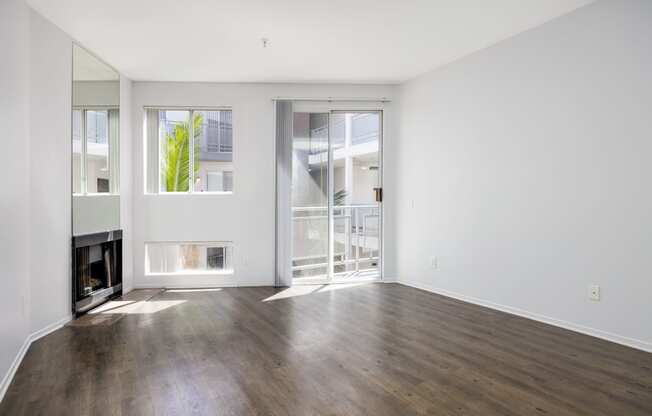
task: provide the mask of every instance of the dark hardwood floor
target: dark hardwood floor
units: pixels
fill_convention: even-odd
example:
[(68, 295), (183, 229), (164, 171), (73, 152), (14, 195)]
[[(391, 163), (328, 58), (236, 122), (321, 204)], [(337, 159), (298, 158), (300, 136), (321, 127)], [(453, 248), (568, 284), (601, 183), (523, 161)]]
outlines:
[[(652, 354), (646, 353), (565, 330), (395, 284), (368, 284), (343, 288), (323, 288), (310, 294), (264, 301), (278, 291), (272, 288), (237, 288), (206, 292), (160, 292), (150, 299), (105, 311), (86, 325), (67, 326), (32, 344), (0, 406), (0, 415), (203, 415), (508, 415), (610, 415), (619, 416), (652, 415)], [(309, 289), (299, 287), (293, 290), (306, 293)]]

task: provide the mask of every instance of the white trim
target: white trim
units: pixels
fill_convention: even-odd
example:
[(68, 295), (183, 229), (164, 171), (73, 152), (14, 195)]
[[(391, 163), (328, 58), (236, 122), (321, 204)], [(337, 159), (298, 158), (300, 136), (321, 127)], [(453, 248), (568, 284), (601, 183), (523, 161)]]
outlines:
[(24, 357), (31, 343), (28, 336), (22, 345), (17, 354), (15, 358), (4, 377), (0, 386), (0, 403), (5, 395), (12, 381), (14, 376)]
[(181, 277), (204, 276), (217, 277), (230, 276), (234, 275), (234, 269), (227, 269), (222, 271), (210, 270), (192, 270), (185, 272), (148, 272), (146, 271), (144, 275), (148, 277), (161, 277), (172, 276)]
[(32, 333), (29, 337), (30, 343), (35, 341), (61, 328), (66, 324), (72, 320), (72, 316), (70, 315), (62, 318), (55, 322), (39, 330)]
[(134, 290), (145, 289), (181, 289), (186, 288), (190, 289), (209, 288), (217, 288), (234, 287), (238, 287), (239, 285), (235, 283), (221, 283), (217, 282), (217, 283), (196, 284), (190, 283), (171, 284), (149, 283), (136, 284), (133, 288)]
[(226, 283), (212, 283), (202, 284), (184, 283), (168, 285), (155, 284), (149, 284), (147, 283), (134, 285), (133, 290), (141, 289), (193, 289), (216, 288), (224, 288), (247, 287), (273, 287), (273, 283), (267, 282), (228, 282)]
[(233, 287), (270, 287), (274, 288), (274, 283), (270, 284), (269, 282), (260, 282), (255, 281), (253, 282), (238, 282), (236, 286)]
[(67, 316), (47, 326), (28, 335), (18, 352), (12, 363), (0, 384), (0, 402), (2, 401), (23, 359), (32, 343), (37, 340), (61, 328), (72, 319), (72, 316)]
[[(191, 193), (187, 192), (177, 191), (179, 192), (170, 192), (148, 193), (144, 193), (145, 197), (156, 197), (169, 196), (180, 195), (186, 197), (190, 195), (195, 196), (195, 195), (222, 196), (230, 196), (234, 194), (234, 191), (200, 191)], [(105, 194), (99, 194), (102, 195), (107, 195)]]
[(644, 351), (652, 353), (652, 343), (637, 339), (627, 337), (600, 330), (574, 323), (523, 310), (518, 308), (499, 304), (489, 301), (452, 292), (439, 288), (431, 287), (424, 285), (410, 283), (403, 281), (396, 281), (396, 283), (406, 286), (434, 293), (465, 302), (485, 307), (551, 325), (597, 338)]
[(336, 102), (377, 102), (386, 103), (391, 102), (391, 99), (384, 97), (274, 97), (271, 101), (308, 101), (329, 102), (327, 103)]
[(154, 110), (188, 111), (194, 111), (192, 110), (201, 111), (232, 111), (234, 106), (186, 106), (154, 105), (144, 105), (143, 108), (145, 110), (149, 109)]

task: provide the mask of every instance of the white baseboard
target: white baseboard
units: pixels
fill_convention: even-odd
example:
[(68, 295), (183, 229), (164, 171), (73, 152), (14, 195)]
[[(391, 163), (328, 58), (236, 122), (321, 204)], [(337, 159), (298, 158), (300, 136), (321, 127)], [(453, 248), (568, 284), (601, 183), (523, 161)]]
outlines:
[(71, 321), (72, 317), (73, 316), (69, 315), (43, 328), (32, 333), (28, 338), (30, 343), (35, 341), (53, 332), (62, 327), (66, 324)]
[(267, 282), (232, 282), (234, 283), (204, 284), (177, 284), (171, 285), (149, 284), (138, 284), (133, 287), (134, 290), (141, 289), (194, 289), (217, 288), (246, 287), (268, 287), (274, 285)]
[(203, 289), (214, 288), (233, 287), (237, 287), (237, 284), (227, 284), (229, 285), (221, 284), (214, 284), (210, 285), (206, 284), (179, 284), (171, 285), (149, 284), (138, 284), (133, 287), (134, 290), (143, 289)]
[(238, 282), (237, 287), (272, 287), (274, 286), (274, 282), (259, 282), (253, 281), (255, 282)]
[(12, 381), (14, 376), (28, 349), (31, 343), (28, 338), (24, 342), (19, 350), (10, 367), (4, 377), (0, 386), (0, 403), (5, 395)]
[(580, 333), (612, 342), (633, 348), (652, 353), (652, 343), (615, 334), (570, 322), (558, 319), (512, 307), (494, 303), (489, 301), (456, 293), (443, 289), (401, 281), (396, 283), (452, 298), (465, 302), (485, 307), (515, 315)]
[(72, 316), (67, 316), (47, 326), (28, 335), (18, 352), (11, 365), (0, 384), (0, 402), (2, 401), (19, 367), (31, 344), (35, 341), (62, 327), (72, 319)]

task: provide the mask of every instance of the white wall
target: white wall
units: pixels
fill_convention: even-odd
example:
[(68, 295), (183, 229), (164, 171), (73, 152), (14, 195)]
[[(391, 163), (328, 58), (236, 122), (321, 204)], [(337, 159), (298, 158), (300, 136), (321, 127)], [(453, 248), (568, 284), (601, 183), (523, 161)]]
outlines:
[(37, 13), (31, 10), (30, 15), (30, 180), (30, 207), (31, 305), (31, 332), (39, 330), (54, 322), (66, 319), (70, 315), (71, 295), (70, 271), (71, 255), (70, 249), (71, 229), (71, 132), (72, 49), (71, 38)]
[[(458, 296), (652, 350), (652, 255), (652, 197), (650, 190), (652, 143), (652, 1), (600, 1), (402, 85), (400, 91), (399, 138), (385, 154), (393, 158), (387, 195), (396, 196), (390, 204), (395, 208), (388, 244), (396, 257), (396, 274), (402, 282)], [(588, 285), (600, 284), (603, 298), (599, 303), (587, 299)], [(430, 268), (430, 256), (438, 256), (439, 268)]]
[(15, 360), (29, 332), (29, 191), (29, 99), (29, 10), (21, 0), (2, 0), (0, 4), (0, 55), (4, 58), (0, 68), (0, 122), (3, 132), (2, 144), (5, 155), (0, 166), (0, 177), (5, 178), (0, 202), (0, 317), (0, 401), (8, 384), (11, 371), (15, 366)]
[[(0, 69), (0, 123), (3, 129), (3, 150), (8, 155), (0, 166), (0, 175), (6, 179), (0, 201), (0, 328), (0, 401), (31, 341), (66, 322), (70, 318), (71, 296), (71, 135), (72, 39), (58, 28), (28, 8), (23, 0), (3, 0), (0, 4), (0, 49), (3, 59)], [(124, 187), (129, 194), (119, 202), (124, 213), (131, 211), (131, 165), (130, 142), (122, 148)], [(126, 114), (121, 117), (121, 135), (127, 139), (131, 136), (130, 113), (130, 80), (124, 79), (121, 85)], [(131, 257), (127, 255), (123, 260), (125, 285), (130, 288), (133, 274)], [(131, 223), (127, 219), (123, 225), (126, 234), (125, 251), (130, 250)]]
[[(245, 285), (272, 285), (274, 281), (275, 202), (274, 169), (275, 158), (274, 115), (273, 97), (281, 96), (304, 97), (384, 97), (391, 97), (393, 90), (392, 86), (377, 86), (274, 84), (161, 83), (135, 82), (133, 88), (134, 182), (134, 278), (136, 286), (181, 286), (230, 284)], [(143, 106), (229, 106), (233, 107), (234, 161), (234, 191), (232, 195), (145, 195), (143, 172)], [(144, 275), (144, 245), (145, 241), (234, 241), (234, 275), (229, 277), (158, 277)]]

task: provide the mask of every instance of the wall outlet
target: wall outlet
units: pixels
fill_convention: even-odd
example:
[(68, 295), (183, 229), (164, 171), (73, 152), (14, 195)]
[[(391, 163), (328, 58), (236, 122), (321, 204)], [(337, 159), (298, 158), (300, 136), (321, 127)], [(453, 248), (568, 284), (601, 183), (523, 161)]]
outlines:
[(437, 257), (436, 256), (432, 256), (430, 260), (430, 265), (432, 269), (438, 269), (439, 265), (439, 262)]
[(600, 286), (596, 285), (590, 285), (588, 295), (589, 299), (595, 301), (599, 301), (600, 299)]

